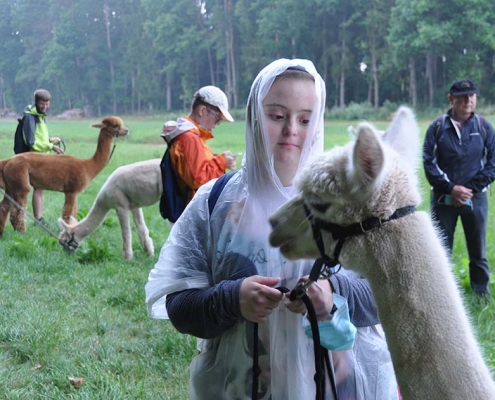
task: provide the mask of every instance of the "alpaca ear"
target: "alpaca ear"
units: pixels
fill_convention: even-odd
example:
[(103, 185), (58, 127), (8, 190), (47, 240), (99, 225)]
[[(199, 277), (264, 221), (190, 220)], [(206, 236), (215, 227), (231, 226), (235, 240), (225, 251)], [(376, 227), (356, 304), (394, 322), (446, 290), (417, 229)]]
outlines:
[(355, 189), (365, 190), (369, 192), (370, 187), (377, 179), (384, 167), (385, 161), (384, 151), (381, 144), (381, 140), (378, 133), (371, 125), (363, 123), (359, 126), (353, 152), (353, 170)]
[(102, 129), (106, 126), (104, 124), (100, 123), (95, 123), (97, 124), (92, 124), (91, 127), (98, 128), (98, 129)]
[(409, 107), (402, 106), (397, 111), (393, 119), (384, 136), (383, 140), (397, 152), (400, 154), (401, 158), (415, 168), (417, 167), (419, 160), (419, 129), (413, 112)]
[(67, 230), (69, 228), (69, 224), (65, 222), (62, 218), (58, 218), (59, 227), (63, 230), (63, 229)]

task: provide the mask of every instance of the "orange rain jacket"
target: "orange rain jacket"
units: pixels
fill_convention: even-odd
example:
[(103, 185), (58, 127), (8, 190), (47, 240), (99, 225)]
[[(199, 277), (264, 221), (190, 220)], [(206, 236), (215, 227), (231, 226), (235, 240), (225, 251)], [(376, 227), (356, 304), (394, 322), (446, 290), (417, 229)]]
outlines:
[(172, 129), (168, 129), (164, 128), (162, 135), (167, 142), (175, 138), (175, 140), (170, 147), (170, 155), (172, 164), (179, 180), (179, 184), (184, 191), (186, 186), (191, 188), (188, 201), (192, 199), (198, 188), (212, 179), (217, 178), (225, 173), (226, 165), (226, 158), (222, 155), (214, 155), (210, 148), (205, 142), (213, 137), (212, 133), (184, 115), (183, 117), (177, 119)]

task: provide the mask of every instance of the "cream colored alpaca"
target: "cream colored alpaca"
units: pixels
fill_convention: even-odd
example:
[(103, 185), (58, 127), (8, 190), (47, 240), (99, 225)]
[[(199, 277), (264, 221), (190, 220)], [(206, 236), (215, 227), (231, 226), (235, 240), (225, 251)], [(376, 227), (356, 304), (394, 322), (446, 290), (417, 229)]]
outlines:
[[(96, 151), (91, 159), (81, 159), (70, 155), (44, 154), (31, 152), (18, 154), (8, 159), (0, 162), (0, 170), (1, 174), (0, 185), (5, 188), (6, 195), (0, 204), (0, 235), (3, 234), (7, 217), (11, 214), (10, 220), (15, 230), (24, 232), (26, 228), (24, 215), (29, 193), (32, 187), (47, 190), (64, 192), (65, 198), (62, 214), (62, 218), (66, 221), (77, 214), (77, 195), (85, 189), (91, 181), (107, 164), (111, 156), (113, 138), (127, 135), (129, 131), (123, 124), (122, 119), (113, 116), (103, 118), (102, 123), (91, 125), (100, 129)], [(10, 198), (21, 206), (22, 210), (12, 205)]]
[(123, 256), (127, 259), (131, 259), (133, 255), (132, 244), (132, 235), (129, 220), (129, 211), (132, 213), (142, 248), (150, 255), (154, 255), (154, 246), (143, 216), (142, 207), (149, 206), (157, 203), (162, 192), (162, 183), (160, 165), (161, 159), (152, 159), (119, 167), (110, 175), (100, 190), (94, 203), (87, 216), (77, 224), (68, 224), (59, 218), (59, 223), (62, 230), (59, 236), (59, 243), (76, 243), (73, 250), (102, 223), (111, 209), (116, 209), (122, 233), (123, 247)]
[[(417, 211), (389, 222), (371, 231), (347, 238), (344, 243), (339, 258), (342, 265), (363, 275), (370, 283), (386, 335), (403, 400), (495, 400), (495, 385), (482, 356), (463, 305), (459, 291), (437, 231), (427, 213)], [(312, 236), (312, 228), (304, 209), (304, 203), (315, 218), (341, 226), (356, 224), (371, 217), (386, 218), (402, 207), (419, 205), (420, 200), (415, 169), (419, 150), (418, 128), (412, 110), (401, 106), (382, 140), (372, 125), (363, 123), (358, 127), (356, 140), (344, 147), (335, 148), (312, 162), (301, 175), (297, 182), (302, 194), (281, 207), (270, 219), (273, 229), (270, 238), (271, 245), (278, 246), (288, 258), (316, 258), (320, 256)], [(329, 232), (322, 231), (326, 254), (333, 256), (336, 243)]]

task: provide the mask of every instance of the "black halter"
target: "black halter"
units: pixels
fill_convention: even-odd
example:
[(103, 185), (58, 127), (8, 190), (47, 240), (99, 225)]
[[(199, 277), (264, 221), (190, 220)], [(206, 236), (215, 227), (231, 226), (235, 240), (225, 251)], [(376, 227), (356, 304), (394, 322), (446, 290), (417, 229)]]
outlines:
[[(322, 258), (318, 259), (323, 264), (334, 266), (339, 265), (339, 257), (344, 243), (347, 238), (358, 235), (367, 233), (381, 226), (386, 223), (413, 213), (416, 211), (415, 206), (407, 206), (397, 209), (393, 214), (386, 218), (371, 217), (361, 222), (345, 226), (330, 223), (315, 217), (304, 202), (304, 206), (307, 217), (311, 224), (314, 239)], [(321, 229), (331, 233), (333, 238), (337, 242), (332, 259), (326, 254), (323, 240), (321, 234)]]
[(75, 240), (75, 236), (76, 235), (72, 234), (70, 239), (66, 242), (59, 240), (59, 242), (66, 250), (70, 252), (74, 252), (79, 247), (79, 243)]

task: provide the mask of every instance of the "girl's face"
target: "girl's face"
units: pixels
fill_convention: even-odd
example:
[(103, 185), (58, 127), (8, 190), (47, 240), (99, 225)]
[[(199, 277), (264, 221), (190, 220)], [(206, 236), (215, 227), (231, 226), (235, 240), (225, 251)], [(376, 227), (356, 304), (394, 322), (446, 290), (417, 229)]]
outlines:
[(292, 184), (292, 180), (297, 169), (314, 107), (317, 100), (314, 82), (306, 79), (282, 78), (275, 80), (263, 101), (263, 106), (269, 138), (273, 152), (275, 170), (285, 187)]

